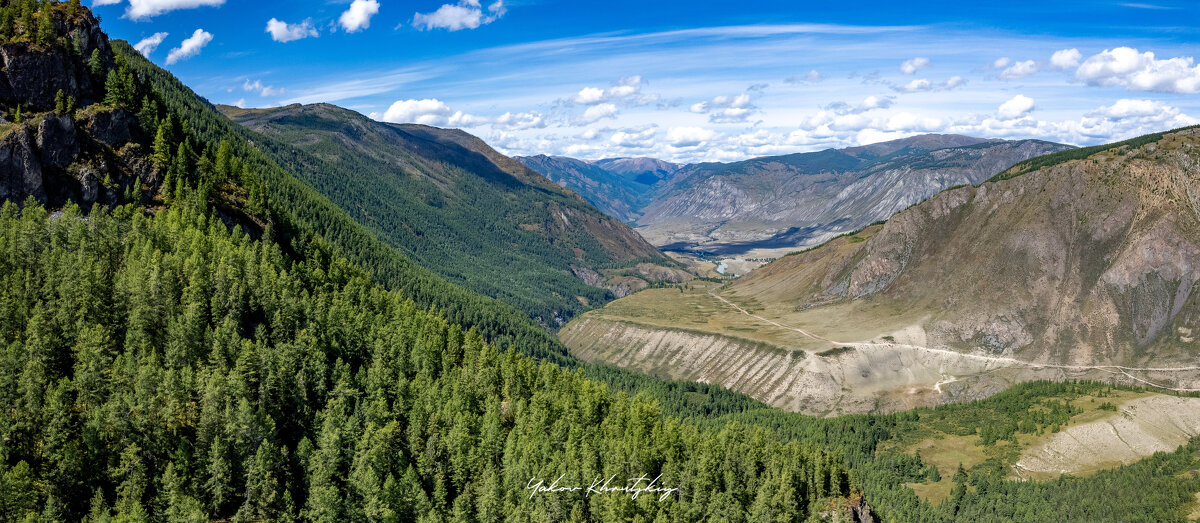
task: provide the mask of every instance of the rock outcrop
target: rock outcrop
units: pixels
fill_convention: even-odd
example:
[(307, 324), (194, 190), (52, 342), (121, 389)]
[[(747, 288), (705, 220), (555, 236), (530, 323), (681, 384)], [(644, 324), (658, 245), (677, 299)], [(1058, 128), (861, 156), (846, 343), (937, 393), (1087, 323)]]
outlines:
[(67, 167), (80, 151), (80, 145), (77, 138), (74, 122), (70, 116), (62, 116), (51, 113), (44, 116), (38, 126), (37, 137), (37, 147), (39, 151), (42, 165), (46, 167), (61, 169)]
[(23, 125), (16, 126), (0, 137), (0, 200), (11, 200), (20, 201), (30, 195), (40, 202), (46, 201), (42, 167), (28, 128)]

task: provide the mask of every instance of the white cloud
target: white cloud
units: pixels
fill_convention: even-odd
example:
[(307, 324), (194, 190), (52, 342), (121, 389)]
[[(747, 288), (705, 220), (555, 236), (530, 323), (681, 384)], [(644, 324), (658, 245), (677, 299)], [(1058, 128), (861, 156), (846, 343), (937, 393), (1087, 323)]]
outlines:
[(346, 11), (341, 14), (338, 20), (339, 25), (347, 32), (352, 33), (369, 28), (371, 18), (378, 13), (380, 5), (378, 1), (374, 0), (354, 0)]
[(451, 31), (466, 29), (474, 29), (492, 22), (503, 16), (507, 12), (502, 0), (498, 0), (487, 7), (487, 15), (485, 15), (479, 0), (460, 0), (459, 4), (445, 4), (435, 11), (427, 14), (419, 13), (414, 14), (412, 25), (421, 30), (429, 30), (441, 28)]
[(803, 76), (794, 76), (786, 78), (784, 82), (789, 84), (810, 83), (814, 83), (822, 81), (823, 77), (816, 69), (811, 70)]
[(158, 32), (141, 40), (132, 47), (147, 58), (152, 54), (168, 35), (168, 32)]
[(312, 25), (311, 20), (305, 20), (301, 23), (297, 24), (291, 24), (272, 18), (267, 23), (266, 28), (266, 32), (270, 33), (273, 40), (277, 42), (288, 42), (310, 37), (315, 37), (319, 36), (317, 29)]
[(201, 29), (196, 29), (192, 36), (184, 40), (178, 48), (171, 49), (168, 53), (166, 61), (167, 66), (199, 54), (203, 48), (212, 41), (213, 35)]
[(94, 0), (90, 3), (92, 7), (109, 5), (114, 5), (119, 4), (124, 0)]
[(1033, 99), (1022, 95), (1018, 95), (1000, 105), (997, 112), (998, 117), (1004, 120), (1011, 120), (1020, 118), (1030, 112), (1035, 108), (1035, 103)]
[(519, 130), (537, 128), (545, 128), (547, 125), (542, 114), (535, 111), (517, 113), (507, 112), (495, 119), (493, 123), (493, 127), (498, 127), (510, 130)]
[(615, 118), (619, 111), (616, 105), (611, 103), (603, 103), (590, 106), (581, 117), (576, 120), (576, 124), (585, 125), (593, 123), (606, 118)]
[(252, 82), (248, 79), (243, 84), (242, 89), (245, 91), (257, 92), (261, 96), (265, 97), (274, 96), (284, 93), (286, 90), (282, 88), (277, 89), (271, 86), (265, 86), (259, 79)]
[(1012, 65), (1000, 73), (1000, 78), (1005, 79), (1018, 79), (1028, 76), (1037, 72), (1039, 68), (1038, 64), (1032, 60), (1026, 60), (1028, 61), (1017, 62)]
[(672, 147), (680, 148), (700, 146), (708, 141), (713, 139), (716, 134), (713, 130), (697, 127), (686, 126), (684, 127), (673, 127), (669, 129), (666, 136), (669, 143)]
[(1160, 101), (1148, 100), (1121, 99), (1109, 106), (1102, 106), (1085, 114), (1085, 116), (1119, 120), (1130, 118), (1163, 117), (1163, 115), (1172, 116), (1179, 114), (1179, 110)]
[(906, 112), (901, 112), (889, 117), (884, 127), (889, 131), (912, 132), (930, 132), (939, 131), (945, 127), (945, 123), (941, 119), (913, 114)]
[(689, 109), (692, 113), (709, 114), (709, 121), (713, 123), (737, 123), (744, 122), (753, 114), (758, 112), (758, 108), (751, 103), (751, 97), (747, 92), (734, 96), (718, 96), (710, 100), (693, 104)]
[(899, 88), (903, 91), (910, 92), (927, 91), (932, 89), (932, 83), (927, 79), (916, 79)]
[(391, 105), (380, 119), (387, 122), (396, 123), (412, 123), (435, 126), (462, 127), (473, 127), (489, 123), (488, 119), (453, 110), (445, 103), (437, 99), (410, 99), (396, 101)]
[(851, 105), (845, 102), (834, 102), (826, 106), (824, 110), (836, 115), (859, 114), (876, 109), (885, 109), (891, 107), (894, 103), (895, 98), (891, 96), (885, 96), (881, 97), (872, 95), (867, 97), (860, 103), (856, 105)]
[[(226, 0), (130, 0), (125, 12), (125, 17), (134, 20), (141, 20), (168, 12), (181, 9), (187, 9), (205, 6), (222, 6)], [(108, 5), (102, 4), (93, 3), (93, 5)]]
[(917, 57), (903, 62), (900, 67), (901, 72), (908, 75), (914, 74), (918, 70), (929, 67), (931, 63), (928, 57)]
[(247, 104), (245, 98), (242, 98), (230, 104), (232, 105), (239, 108), (245, 108)]
[(1110, 50), (1106, 50), (1090, 57), (1080, 65), (1075, 74), (1076, 79), (1089, 85), (1104, 86), (1123, 86), (1129, 91), (1147, 91), (1186, 94), (1200, 93), (1200, 66), (1195, 66), (1193, 57), (1178, 57), (1160, 60), (1156, 59), (1153, 52), (1140, 53), (1136, 48), (1120, 47)]
[(630, 149), (648, 149), (654, 147), (654, 136), (656, 132), (655, 127), (651, 126), (636, 130), (624, 130), (616, 132), (611, 135), (609, 140), (611, 144)]
[(1056, 51), (1051, 57), (1050, 64), (1054, 67), (1060, 69), (1066, 69), (1078, 67), (1083, 56), (1078, 49), (1073, 48)]
[(576, 103), (584, 105), (591, 105), (600, 103), (605, 100), (605, 91), (602, 89), (591, 87), (587, 87), (580, 90), (578, 94), (573, 99)]
[(595, 105), (605, 103), (619, 103), (626, 106), (638, 106), (647, 104), (658, 100), (658, 96), (641, 93), (645, 82), (641, 76), (636, 75), (621, 78), (611, 86), (604, 89), (593, 87), (586, 87), (580, 90), (570, 101), (580, 105)]
[(992, 63), (991, 67), (995, 69), (1001, 69), (1007, 67), (1011, 63), (1011, 59), (1007, 57), (1002, 57), (997, 59)]
[(943, 82), (935, 83), (927, 79), (915, 79), (904, 85), (898, 86), (885, 81), (894, 91), (906, 93), (951, 90), (966, 84), (966, 80), (960, 76), (952, 76)]

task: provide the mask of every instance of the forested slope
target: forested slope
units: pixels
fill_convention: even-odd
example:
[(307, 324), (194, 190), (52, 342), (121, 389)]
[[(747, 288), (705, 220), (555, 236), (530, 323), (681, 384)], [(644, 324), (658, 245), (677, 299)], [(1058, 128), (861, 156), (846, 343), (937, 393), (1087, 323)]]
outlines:
[[(613, 277), (636, 277), (652, 282), (658, 277), (678, 281), (689, 276), (627, 226), (596, 210), (578, 195), (559, 186), (461, 130), (410, 124), (399, 125), (375, 121), (354, 111), (326, 104), (260, 109), (218, 108), (225, 114), (259, 135), (252, 139), (259, 149), (371, 230), (388, 245), (449, 280), (517, 307), (544, 325), (555, 327), (581, 311), (612, 298)], [(618, 273), (639, 263), (659, 264), (661, 270)]]
[[(21, 212), (10, 202), (0, 207), (0, 336), (4, 349), (0, 368), (0, 490), (6, 519), (181, 519), (443, 520), (607, 520), (657, 517), (691, 520), (722, 514), (807, 514), (851, 493), (846, 470), (813, 446), (782, 442), (762, 429), (732, 426), (704, 431), (662, 415), (652, 399), (631, 399), (579, 374), (511, 352), (499, 354), (479, 336), (417, 307), (400, 293), (385, 290), (344, 260), (318, 248), (296, 255), (223, 226), (196, 198), (147, 218), (130, 205), (82, 216), (73, 205), (55, 219), (31, 200)], [(663, 503), (657, 495), (530, 496), (524, 487), (532, 477), (588, 484), (596, 476), (636, 477), (644, 473), (679, 491)]]

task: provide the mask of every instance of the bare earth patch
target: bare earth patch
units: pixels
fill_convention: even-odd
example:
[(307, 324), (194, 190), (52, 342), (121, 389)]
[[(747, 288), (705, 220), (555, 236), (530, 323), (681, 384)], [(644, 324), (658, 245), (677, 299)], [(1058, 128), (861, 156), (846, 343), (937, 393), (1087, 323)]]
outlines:
[(1170, 452), (1187, 442), (1189, 438), (1200, 434), (1200, 398), (1184, 398), (1157, 395), (1134, 399), (1122, 405), (1119, 411), (1103, 419), (1069, 427), (1025, 451), (1013, 468), (1015, 474), (1022, 478), (1041, 479), (1056, 477), (1061, 474), (1084, 474), (1133, 462), (1158, 452)]

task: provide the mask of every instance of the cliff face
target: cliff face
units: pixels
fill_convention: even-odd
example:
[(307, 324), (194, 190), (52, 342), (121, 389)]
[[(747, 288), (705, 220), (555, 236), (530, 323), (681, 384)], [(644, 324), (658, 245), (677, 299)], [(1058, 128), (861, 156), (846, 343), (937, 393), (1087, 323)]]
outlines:
[[(71, 14), (60, 4), (52, 10), (57, 37), (51, 42), (36, 43), (25, 35), (18, 35), (0, 45), (0, 146), (0, 200), (22, 201), (29, 197), (54, 207), (71, 200), (87, 205), (94, 203), (116, 203), (123, 192), (146, 185), (153, 188), (159, 178), (144, 159), (148, 137), (135, 117), (123, 108), (104, 105), (104, 78), (115, 62), (111, 47), (97, 20), (84, 8)], [(94, 53), (96, 72), (88, 65)]]
[(103, 98), (102, 85), (105, 78), (92, 78), (86, 62), (97, 50), (105, 72), (113, 66), (112, 52), (107, 37), (89, 10), (81, 9), (69, 14), (65, 8), (53, 9), (55, 32), (59, 37), (55, 43), (39, 44), (27, 39), (16, 39), (0, 44), (0, 59), (4, 67), (0, 70), (0, 103), (7, 107), (22, 106), (24, 111), (37, 112), (54, 110), (56, 93), (61, 90), (77, 99), (82, 106)]
[[(1156, 143), (1111, 149), (1080, 160), (1068, 161), (1007, 180), (951, 190), (896, 215), (864, 241), (850, 246), (843, 239), (806, 253), (781, 259), (732, 286), (736, 294), (774, 301), (791, 301), (799, 309), (855, 300), (928, 313), (920, 326), (934, 345), (1014, 356), (1024, 360), (1085, 365), (1194, 362), (1200, 350), (1200, 305), (1195, 292), (1200, 273), (1200, 130), (1191, 129), (1169, 134)], [(869, 323), (869, 317), (843, 319)]]

